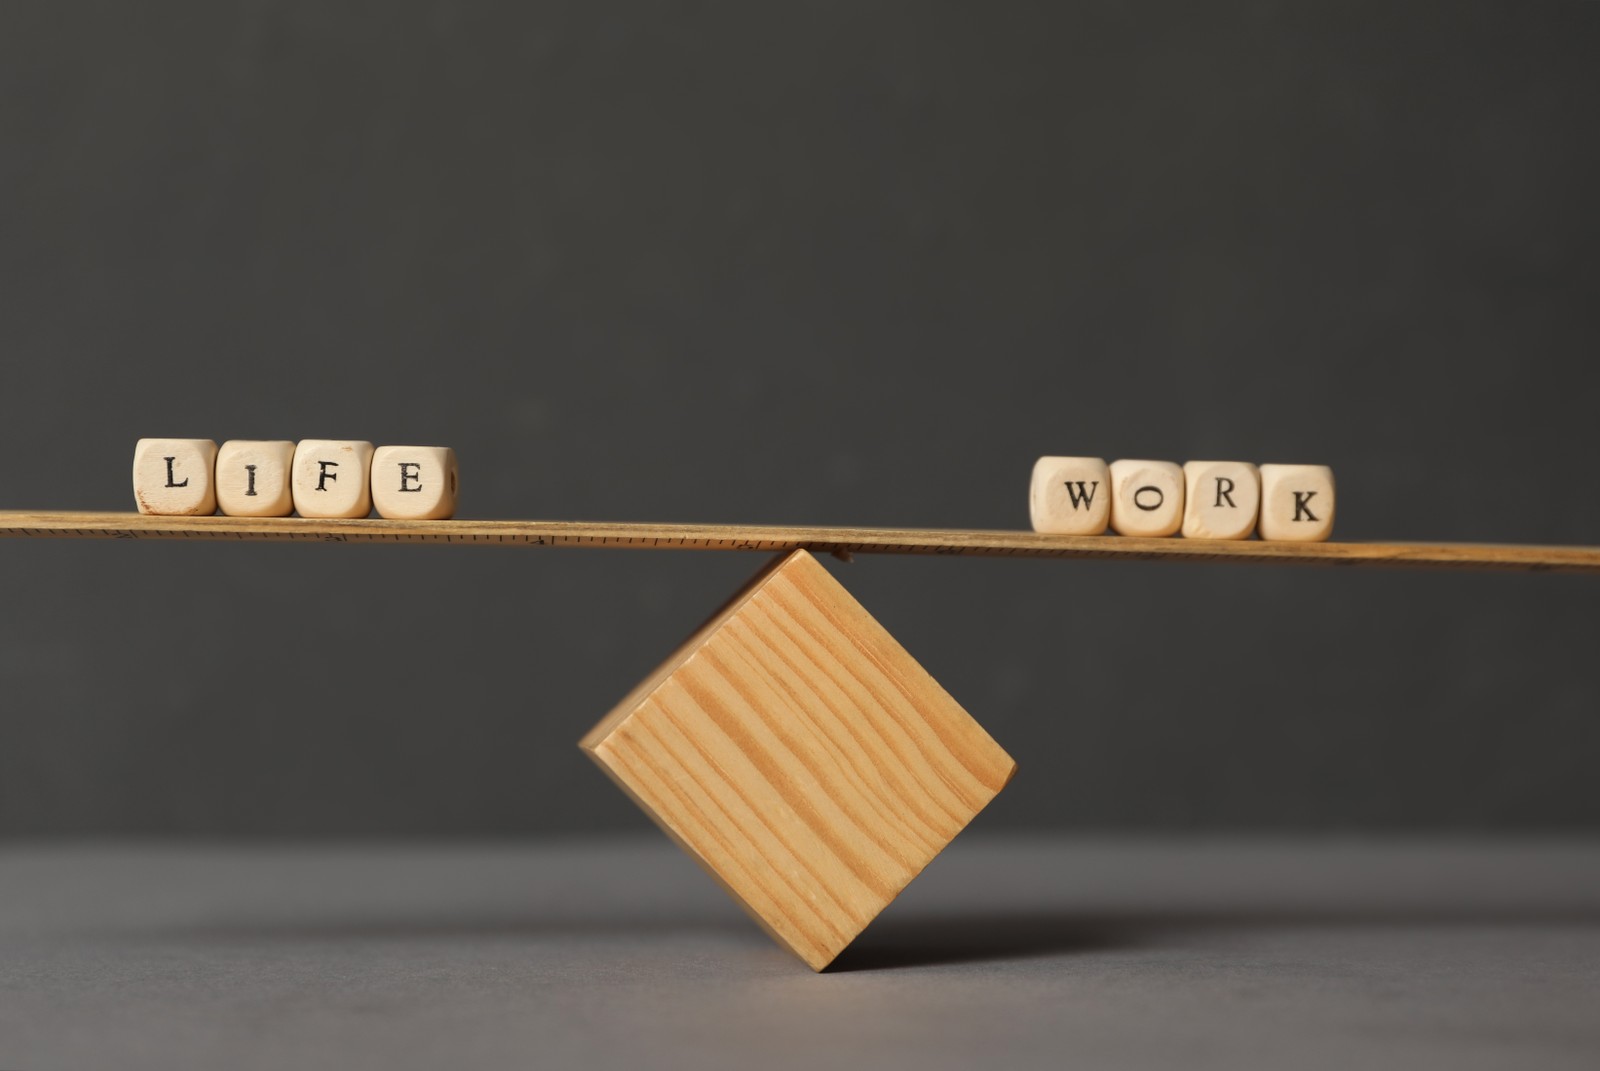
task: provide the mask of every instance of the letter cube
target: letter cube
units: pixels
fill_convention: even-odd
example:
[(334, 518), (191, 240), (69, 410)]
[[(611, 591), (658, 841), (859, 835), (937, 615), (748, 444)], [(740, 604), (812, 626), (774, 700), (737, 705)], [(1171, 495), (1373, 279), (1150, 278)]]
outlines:
[(137, 440), (131, 478), (139, 513), (154, 515), (210, 515), (216, 512), (214, 470), (217, 448), (214, 440), (148, 438)]
[(1144, 460), (1116, 460), (1108, 467), (1112, 492), (1110, 525), (1120, 534), (1131, 536), (1161, 537), (1173, 535), (1180, 529), (1184, 506), (1184, 478), (1182, 469), (1173, 462)]
[(392, 519), (446, 519), (453, 516), (458, 502), (458, 468), (454, 451), (446, 447), (381, 446), (374, 452), (371, 469), (372, 495), (374, 506), (381, 517)]
[(1262, 464), (1260, 468), (1262, 495), (1259, 529), (1262, 539), (1293, 541), (1325, 541), (1331, 536), (1335, 509), (1335, 492), (1333, 475), (1330, 467), (1313, 465)]
[(371, 511), (370, 466), (374, 449), (372, 443), (363, 441), (303, 440), (295, 447), (292, 469), (292, 493), (295, 510), (305, 518), (359, 518), (367, 516)]
[(1256, 526), (1260, 502), (1260, 477), (1255, 465), (1243, 462), (1211, 461), (1189, 461), (1183, 467), (1185, 482), (1185, 504), (1182, 534), (1189, 538), (1240, 540), (1249, 538)]
[(290, 441), (263, 441), (229, 440), (219, 448), (216, 463), (216, 492), (218, 505), (225, 515), (247, 517), (280, 517), (292, 514), (294, 503), (289, 477), (296, 445)]
[(1100, 458), (1047, 456), (1038, 459), (1033, 471), (1029, 501), (1033, 531), (1053, 534), (1098, 535), (1106, 531), (1110, 516), (1110, 479), (1106, 463)]

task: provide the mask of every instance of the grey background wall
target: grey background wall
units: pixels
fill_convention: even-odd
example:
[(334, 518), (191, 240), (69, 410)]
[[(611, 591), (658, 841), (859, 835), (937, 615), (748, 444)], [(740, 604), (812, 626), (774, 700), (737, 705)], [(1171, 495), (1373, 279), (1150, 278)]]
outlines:
[[(469, 516), (1026, 527), (1025, 478), (1039, 453), (1325, 461), (1341, 479), (1340, 538), (1600, 542), (1596, 439), (1600, 4), (571, 4), (67, 3), (0, 6), (0, 507), (132, 508), (126, 470), (140, 435), (363, 438), (456, 446)], [(9, 542), (0, 545), (0, 835), (496, 835), (642, 828), (644, 822), (575, 751), (577, 736), (759, 563), (755, 557), (388, 547)], [(1585, 578), (884, 558), (837, 566), (842, 579), (1022, 763), (983, 827), (1572, 829), (1600, 824), (1596, 583)]]

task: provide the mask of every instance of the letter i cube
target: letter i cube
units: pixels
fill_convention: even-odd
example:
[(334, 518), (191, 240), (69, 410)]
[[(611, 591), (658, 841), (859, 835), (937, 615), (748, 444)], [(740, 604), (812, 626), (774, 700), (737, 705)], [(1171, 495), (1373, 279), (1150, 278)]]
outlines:
[(364, 518), (371, 512), (370, 467), (374, 446), (366, 441), (301, 440), (295, 448), (292, 471), (292, 494), (295, 510), (304, 518)]
[(1105, 533), (1110, 517), (1110, 481), (1106, 463), (1100, 458), (1045, 456), (1037, 461), (1033, 471), (1029, 500), (1032, 527), (1035, 532), (1054, 534), (1097, 535)]
[(290, 476), (295, 447), (292, 441), (255, 441), (229, 440), (218, 451), (216, 465), (217, 504), (225, 515), (244, 517), (288, 517), (294, 507)]
[(218, 448), (213, 440), (146, 438), (137, 441), (132, 471), (132, 480), (138, 510), (142, 514), (188, 516), (214, 514), (217, 504), (213, 471)]
[(455, 453), (449, 447), (382, 446), (375, 451), (371, 467), (373, 503), (383, 518), (420, 520), (447, 519), (453, 516), (457, 506), (459, 476)]

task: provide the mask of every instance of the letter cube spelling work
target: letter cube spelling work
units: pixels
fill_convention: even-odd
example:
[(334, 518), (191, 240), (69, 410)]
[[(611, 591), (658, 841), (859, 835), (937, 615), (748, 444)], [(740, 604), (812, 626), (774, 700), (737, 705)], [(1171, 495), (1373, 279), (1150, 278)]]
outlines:
[(799, 549), (767, 568), (584, 737), (580, 746), (779, 943), (818, 971), (830, 963), (1009, 781), (1016, 764), (808, 552)]
[(1106, 463), (1100, 458), (1047, 456), (1039, 458), (1033, 470), (1029, 501), (1033, 531), (1052, 534), (1097, 535), (1105, 532), (1110, 518), (1110, 480)]
[(296, 447), (292, 467), (292, 491), (295, 510), (304, 518), (364, 518), (371, 512), (370, 467), (374, 449), (369, 441), (301, 440)]
[(1260, 501), (1260, 479), (1256, 465), (1244, 462), (1210, 461), (1189, 461), (1183, 467), (1185, 482), (1185, 501), (1182, 535), (1189, 538), (1240, 540), (1249, 538), (1256, 528)]
[(132, 471), (133, 488), (139, 513), (153, 515), (211, 515), (217, 510), (213, 468), (218, 448), (213, 440), (146, 438), (137, 441)]
[(1332, 470), (1326, 466), (1304, 465), (1262, 464), (1260, 468), (1262, 487), (1260, 534), (1266, 540), (1325, 541), (1331, 536), (1334, 519), (1335, 493)]
[(294, 503), (290, 481), (290, 473), (295, 447), (292, 441), (261, 441), (231, 440), (223, 443), (216, 457), (216, 492), (218, 505), (225, 515), (247, 517), (271, 517), (288, 516), (293, 510)]
[(1111, 490), (1111, 526), (1120, 534), (1131, 536), (1164, 537), (1178, 532), (1182, 519), (1184, 503), (1184, 479), (1182, 470), (1173, 462), (1145, 460), (1116, 460), (1109, 467)]
[(371, 468), (372, 500), (377, 511), (383, 518), (422, 520), (452, 518), (457, 505), (459, 476), (454, 450), (446, 447), (381, 446), (374, 452)]

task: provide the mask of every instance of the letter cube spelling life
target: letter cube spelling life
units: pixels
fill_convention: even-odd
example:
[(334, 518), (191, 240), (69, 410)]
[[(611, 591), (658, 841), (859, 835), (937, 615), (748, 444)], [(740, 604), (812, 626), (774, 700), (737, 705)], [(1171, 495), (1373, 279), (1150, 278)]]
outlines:
[(146, 438), (137, 441), (132, 469), (132, 479), (138, 512), (151, 515), (212, 515), (216, 510), (214, 471), (217, 447), (213, 440)]
[(228, 440), (218, 450), (216, 465), (217, 504), (225, 515), (247, 517), (286, 517), (294, 510), (290, 475), (295, 446), (292, 441), (264, 441)]
[(447, 519), (453, 516), (457, 507), (459, 475), (455, 452), (447, 447), (380, 446), (374, 453), (371, 468), (372, 499), (376, 510), (383, 518), (421, 520)]
[(295, 510), (304, 518), (364, 518), (371, 512), (370, 473), (373, 445), (366, 441), (302, 440), (296, 446), (292, 468), (292, 491)]
[(809, 553), (799, 549), (768, 567), (583, 738), (581, 748), (776, 940), (818, 971), (832, 961), (1009, 781), (1016, 764)]

